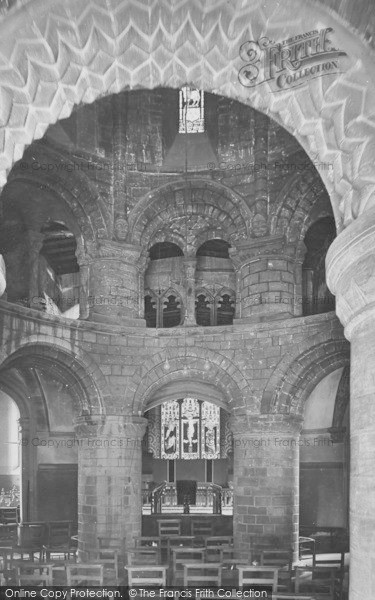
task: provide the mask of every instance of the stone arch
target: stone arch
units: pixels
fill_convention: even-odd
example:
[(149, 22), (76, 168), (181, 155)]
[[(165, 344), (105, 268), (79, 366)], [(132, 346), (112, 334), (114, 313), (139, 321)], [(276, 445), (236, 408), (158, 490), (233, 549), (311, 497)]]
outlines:
[(200, 382), (205, 385), (209, 385), (213, 388), (217, 388), (227, 411), (235, 414), (244, 410), (246, 404), (245, 397), (245, 391), (248, 387), (248, 383), (238, 368), (233, 364), (231, 360), (216, 352), (202, 348), (189, 348), (173, 347), (173, 358), (168, 351), (157, 353), (141, 367), (137, 371), (127, 389), (125, 396), (125, 404), (132, 407), (132, 412), (136, 414), (143, 413), (157, 391), (170, 382), (185, 381), (186, 385), (186, 392), (189, 388), (189, 382), (195, 383)]
[[(155, 3), (119, 0), (114, 4), (99, 4), (91, 0), (68, 0), (63, 3), (53, 0), (47, 13), (42, 2), (31, 1), (7, 13), (0, 24), (0, 53), (2, 65), (0, 96), (2, 130), (0, 138), (1, 152), (1, 183), (5, 183), (7, 172), (22, 156), (25, 146), (42, 137), (49, 124), (69, 116), (75, 104), (92, 102), (100, 96), (139, 86), (150, 88), (160, 86), (179, 87), (187, 82), (209, 91), (243, 101), (274, 118), (296, 137), (311, 158), (328, 159), (335, 165), (332, 177), (324, 176), (324, 182), (330, 194), (337, 222), (346, 225), (374, 204), (375, 188), (372, 165), (375, 137), (374, 111), (375, 101), (374, 72), (372, 49), (333, 12), (307, 0), (293, 0), (277, 5), (256, 0), (250, 3), (206, 2)], [(312, 30), (325, 26), (334, 29), (336, 47), (349, 51), (344, 70), (323, 83), (317, 76), (298, 89), (284, 89), (273, 95), (265, 84), (246, 88), (239, 83), (238, 72), (245, 64), (239, 56), (239, 48), (244, 42), (265, 37), (278, 41), (300, 34), (306, 30), (306, 22)]]
[(350, 351), (349, 343), (343, 339), (337, 339), (322, 342), (306, 349), (297, 355), (284, 357), (269, 380), (262, 396), (261, 407), (261, 413), (287, 413), (303, 415), (305, 401), (316, 385), (329, 373), (349, 363)]
[(270, 229), (272, 234), (283, 234), (291, 241), (303, 240), (306, 232), (313, 222), (324, 216), (328, 216), (332, 214), (327, 192), (317, 172), (309, 168), (302, 173), (298, 173), (288, 180), (281, 190), (275, 203), (270, 220)]
[[(189, 252), (194, 254), (201, 243), (202, 236), (211, 239), (216, 236), (233, 243), (236, 239), (245, 238), (247, 234), (247, 219), (249, 215), (246, 205), (242, 198), (224, 186), (204, 179), (190, 179), (167, 184), (148, 194), (138, 202), (129, 214), (130, 234), (133, 242), (147, 248), (157, 241), (161, 241), (161, 234), (164, 241), (173, 239), (179, 240), (178, 245), (186, 245), (184, 223), (180, 227), (181, 231), (178, 231), (178, 221), (188, 217), (195, 235), (188, 240)], [(170, 224), (173, 219), (176, 223), (175, 228)]]
[(0, 376), (8, 373), (13, 369), (22, 369), (39, 368), (44, 371), (47, 367), (49, 372), (53, 373), (69, 386), (69, 390), (73, 398), (77, 415), (82, 414), (100, 414), (104, 412), (104, 401), (105, 379), (98, 366), (81, 350), (73, 354), (55, 343), (42, 343), (29, 341), (19, 345), (17, 349), (10, 353), (0, 365)]
[[(57, 152), (34, 145), (31, 151), (26, 150), (22, 163), (17, 163), (10, 172), (8, 179), (8, 184), (15, 183), (19, 181), (38, 188), (42, 187), (51, 192), (57, 199), (62, 199), (72, 214), (85, 241), (93, 241), (99, 238), (105, 238), (108, 234), (108, 216), (95, 186), (84, 173), (74, 169), (74, 160), (69, 156), (64, 156)], [(57, 168), (51, 171), (33, 170), (33, 165), (47, 165), (53, 162), (58, 165), (64, 165), (62, 169)], [(72, 171), (67, 170), (68, 166), (72, 166)], [(26, 170), (24, 164), (28, 166)]]

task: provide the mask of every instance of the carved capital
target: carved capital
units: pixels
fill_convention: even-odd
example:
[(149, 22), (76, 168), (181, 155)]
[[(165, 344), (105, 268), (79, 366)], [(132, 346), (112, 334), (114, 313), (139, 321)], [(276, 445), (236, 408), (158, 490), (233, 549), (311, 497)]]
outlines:
[(234, 438), (243, 437), (257, 437), (272, 434), (289, 437), (297, 437), (300, 433), (302, 426), (303, 418), (297, 415), (285, 414), (243, 414), (230, 417), (229, 424), (231, 430), (233, 434)]
[(112, 240), (100, 240), (97, 244), (93, 243), (87, 243), (87, 255), (91, 260), (105, 259), (120, 260), (121, 262), (125, 262), (134, 266), (138, 261), (140, 257), (142, 248), (136, 245), (120, 243)]
[(345, 335), (350, 340), (354, 330), (360, 327), (365, 327), (369, 319), (373, 321), (375, 313), (375, 258), (374, 254), (375, 242), (375, 208), (361, 216), (344, 230), (339, 235), (330, 246), (326, 260), (327, 282), (330, 289), (336, 296), (336, 312), (345, 328)]
[(137, 416), (132, 415), (128, 416), (120, 415), (85, 415), (77, 418), (75, 422), (75, 429), (77, 438), (125, 438), (137, 441), (142, 440), (146, 430), (147, 423), (147, 419)]
[(294, 260), (295, 258), (295, 245), (288, 244), (284, 236), (280, 235), (281, 236), (275, 236), (252, 239), (236, 243), (236, 248), (229, 249), (229, 253), (236, 270), (244, 266), (250, 262), (258, 260), (262, 258), (268, 258), (285, 257)]

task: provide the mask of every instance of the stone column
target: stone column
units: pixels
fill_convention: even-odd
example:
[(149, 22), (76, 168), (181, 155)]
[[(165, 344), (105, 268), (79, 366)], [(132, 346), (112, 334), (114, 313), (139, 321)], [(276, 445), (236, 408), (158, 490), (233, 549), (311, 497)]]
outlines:
[(274, 236), (247, 240), (246, 242), (238, 243), (235, 250), (230, 253), (238, 275), (240, 296), (240, 314), (239, 319), (245, 322), (258, 321), (296, 316), (302, 314), (302, 303), (297, 291), (301, 288), (296, 274), (301, 261), (296, 258), (294, 248), (286, 242), (284, 236)]
[(184, 325), (196, 325), (195, 310), (195, 281), (196, 261), (197, 263), (196, 257), (186, 257), (184, 259), (185, 279), (186, 281), (185, 310), (186, 317), (185, 315)]
[(375, 579), (374, 575), (375, 553), (375, 375), (375, 209), (365, 213), (344, 230), (333, 242), (328, 252), (326, 261), (327, 281), (329, 288), (336, 296), (336, 312), (345, 328), (345, 335), (351, 341), (350, 408), (350, 595), (350, 600), (358, 600), (375, 597)]
[(88, 245), (87, 261), (89, 266), (88, 289), (89, 320), (114, 323), (120, 325), (144, 325), (144, 321), (139, 318), (139, 259), (141, 250), (139, 246), (101, 239), (98, 246)]
[(299, 437), (302, 421), (300, 417), (279, 414), (249, 415), (244, 414), (231, 418), (234, 448), (234, 503), (233, 522), (235, 547), (244, 559), (248, 559), (251, 546), (258, 541), (269, 542), (274, 548), (276, 544), (281, 548), (293, 548), (294, 560), (298, 558), (299, 512)]
[(35, 453), (35, 449), (31, 442), (32, 437), (30, 419), (26, 417), (21, 417), (18, 421), (18, 437), (21, 451), (21, 480), (20, 484), (21, 512), (21, 521), (37, 520), (37, 512), (36, 482), (35, 480), (36, 476)]
[(82, 561), (89, 559), (90, 550), (98, 546), (98, 537), (113, 538), (113, 545), (122, 544), (124, 539), (126, 548), (133, 546), (133, 537), (141, 535), (142, 487), (141, 477), (142, 467), (142, 442), (148, 420), (142, 417), (117, 415), (105, 416), (96, 415), (80, 417), (76, 420), (76, 436), (78, 447), (78, 485), (79, 555)]

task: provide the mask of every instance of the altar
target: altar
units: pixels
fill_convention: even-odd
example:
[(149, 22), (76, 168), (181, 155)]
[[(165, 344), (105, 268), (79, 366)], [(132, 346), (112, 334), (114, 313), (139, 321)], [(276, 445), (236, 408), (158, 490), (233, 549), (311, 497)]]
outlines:
[(233, 511), (233, 499), (232, 486), (233, 464), (232, 439), (229, 427), (229, 414), (220, 407), (210, 402), (189, 397), (162, 403), (147, 412), (148, 426), (144, 442), (142, 472), (143, 494), (142, 514), (221, 514), (231, 515)]

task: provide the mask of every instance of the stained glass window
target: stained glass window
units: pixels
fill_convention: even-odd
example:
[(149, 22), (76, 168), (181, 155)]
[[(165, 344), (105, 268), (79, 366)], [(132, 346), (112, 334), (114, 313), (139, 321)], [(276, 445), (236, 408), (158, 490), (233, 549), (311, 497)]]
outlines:
[(161, 421), (161, 441), (162, 445), (161, 452), (161, 458), (168, 459), (170, 460), (179, 458), (180, 434), (179, 422), (180, 416), (180, 410), (179, 405), (176, 401), (164, 403), (162, 404)]
[(161, 458), (168, 459), (213, 459), (220, 458), (220, 408), (211, 403), (188, 397), (184, 399), (163, 403), (161, 407)]
[(203, 91), (185, 85), (180, 91), (179, 98), (179, 133), (204, 133), (204, 95)]

